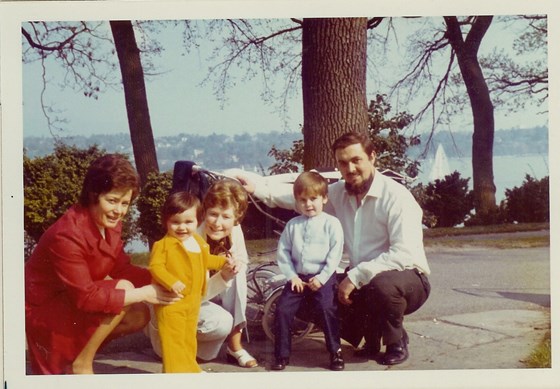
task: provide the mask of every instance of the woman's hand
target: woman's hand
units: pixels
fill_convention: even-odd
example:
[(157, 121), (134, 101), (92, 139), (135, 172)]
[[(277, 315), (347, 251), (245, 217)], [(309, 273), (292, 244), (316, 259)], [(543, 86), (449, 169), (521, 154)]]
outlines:
[(227, 261), (222, 268), (220, 272), (220, 274), (225, 282), (227, 282), (234, 278), (238, 273), (240, 264), (239, 264), (235, 261)]
[(175, 292), (168, 291), (160, 285), (156, 284), (151, 284), (145, 286), (141, 288), (145, 294), (143, 301), (153, 304), (157, 304), (168, 305), (176, 302), (182, 299), (183, 295), (179, 293)]

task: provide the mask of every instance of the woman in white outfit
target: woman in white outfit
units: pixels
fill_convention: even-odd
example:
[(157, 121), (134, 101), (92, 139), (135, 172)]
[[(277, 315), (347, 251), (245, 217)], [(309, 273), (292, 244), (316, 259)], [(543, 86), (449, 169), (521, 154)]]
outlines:
[[(247, 285), (246, 276), (248, 257), (243, 233), (239, 224), (244, 217), (248, 204), (248, 199), (246, 191), (236, 180), (222, 180), (214, 183), (207, 192), (203, 201), (205, 216), (203, 223), (199, 227), (198, 233), (210, 244), (212, 254), (229, 253), (240, 265), (237, 273), (231, 280), (232, 274), (228, 274), (227, 270), (223, 270), (211, 276), (207, 285), (207, 293), (201, 306), (199, 316), (197, 341), (198, 345), (197, 357), (204, 360), (210, 360), (216, 358), (223, 343), (227, 340), (226, 354), (229, 361), (237, 364), (242, 367), (254, 367), (258, 365), (257, 361), (244, 348), (242, 344), (242, 332), (246, 325)], [(152, 320), (149, 326), (149, 335), (155, 352), (161, 356), (161, 351), (157, 329), (157, 324), (152, 315)]]

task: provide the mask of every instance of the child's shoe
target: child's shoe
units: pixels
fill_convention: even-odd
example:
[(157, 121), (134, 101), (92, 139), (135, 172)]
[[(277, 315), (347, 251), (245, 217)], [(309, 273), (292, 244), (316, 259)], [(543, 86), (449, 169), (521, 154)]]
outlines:
[(330, 370), (337, 371), (339, 371), (344, 370), (345, 366), (344, 359), (343, 360), (341, 349), (340, 349), (335, 353), (331, 354), (330, 361)]
[(271, 365), (271, 370), (277, 370), (277, 371), (285, 369), (286, 365), (289, 365), (289, 358), (275, 358), (275, 362)]

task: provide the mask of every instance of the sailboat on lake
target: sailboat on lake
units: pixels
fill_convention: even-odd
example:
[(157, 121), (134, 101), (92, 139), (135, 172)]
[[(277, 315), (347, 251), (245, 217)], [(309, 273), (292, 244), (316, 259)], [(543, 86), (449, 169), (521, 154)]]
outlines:
[(443, 180), (445, 176), (451, 174), (449, 163), (447, 156), (445, 152), (441, 143), (440, 143), (437, 148), (435, 156), (432, 163), (431, 169), (429, 175), (429, 180), (434, 181), (437, 179)]

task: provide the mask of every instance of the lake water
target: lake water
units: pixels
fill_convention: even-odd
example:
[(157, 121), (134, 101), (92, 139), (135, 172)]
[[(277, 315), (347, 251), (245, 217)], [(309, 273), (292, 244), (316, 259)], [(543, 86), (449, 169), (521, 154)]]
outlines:
[[(496, 199), (498, 203), (505, 198), (505, 190), (521, 186), (527, 174), (537, 179), (541, 179), (549, 174), (549, 169), (548, 156), (542, 155), (526, 155), (524, 156), (495, 156), (493, 160), (494, 177), (496, 188)], [(472, 190), (472, 170), (471, 157), (466, 158), (447, 158), (450, 173), (456, 170), (460, 173), (462, 178), (471, 178), (469, 181), (469, 186)], [(433, 160), (427, 160), (422, 163), (423, 170), (417, 178), (417, 182), (428, 183)]]

